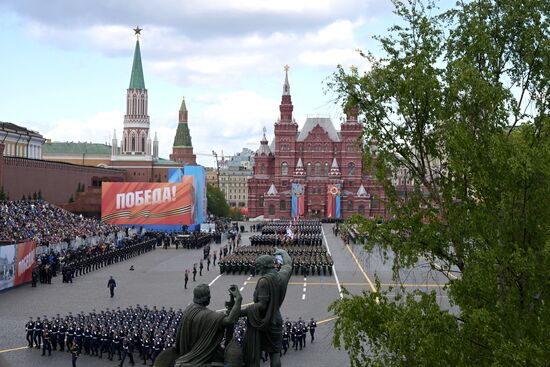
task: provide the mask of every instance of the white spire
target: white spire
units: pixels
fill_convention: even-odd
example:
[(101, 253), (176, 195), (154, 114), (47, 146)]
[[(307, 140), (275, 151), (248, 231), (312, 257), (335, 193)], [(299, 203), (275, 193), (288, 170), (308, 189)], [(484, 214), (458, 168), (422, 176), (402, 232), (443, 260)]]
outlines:
[(361, 197), (368, 197), (369, 195), (365, 188), (364, 187), (362, 183), (358, 190), (356, 196)]
[(296, 166), (294, 174), (296, 176), (304, 176), (306, 173), (303, 167), (303, 164), (301, 158), (299, 158), (299, 159)]
[(274, 196), (278, 195), (278, 192), (275, 187), (273, 183), (272, 183), (267, 193), (266, 192), (266, 196)]
[(285, 81), (283, 87), (283, 95), (290, 95), (290, 87), (288, 79), (288, 74), (289, 66), (287, 65), (284, 66), (285, 74)]
[(154, 141), (158, 141), (157, 134), (157, 132), (155, 132), (155, 134)]
[(337, 158), (333, 158), (333, 160), (331, 168), (329, 174), (329, 176), (339, 176), (341, 173), (338, 166), (336, 159)]

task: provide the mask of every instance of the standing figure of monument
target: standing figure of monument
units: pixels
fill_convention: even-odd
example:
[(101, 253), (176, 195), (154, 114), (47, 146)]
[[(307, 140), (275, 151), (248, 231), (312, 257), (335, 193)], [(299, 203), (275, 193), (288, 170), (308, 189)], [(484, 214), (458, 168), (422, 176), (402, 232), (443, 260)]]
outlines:
[(200, 284), (193, 291), (194, 296), (193, 303), (187, 307), (184, 312), (177, 331), (175, 346), (164, 351), (158, 356), (155, 362), (155, 367), (191, 367), (209, 365), (216, 365), (223, 366), (224, 354), (221, 344), (225, 329), (234, 325), (241, 311), (242, 296), (236, 286), (231, 286), (229, 291), (235, 302), (228, 314), (218, 313), (207, 308), (211, 298), (209, 286), (205, 284)]
[(244, 359), (246, 367), (260, 367), (260, 354), (265, 350), (270, 356), (270, 367), (281, 367), (280, 354), (282, 346), (282, 327), (283, 321), (280, 311), (280, 307), (284, 300), (289, 280), (292, 274), (292, 260), (286, 251), (275, 248), (275, 255), (282, 266), (278, 272), (272, 255), (263, 255), (257, 258), (255, 264), (260, 276), (255, 289), (253, 298), (254, 304), (241, 311), (241, 316), (247, 316), (247, 328), (244, 340)]

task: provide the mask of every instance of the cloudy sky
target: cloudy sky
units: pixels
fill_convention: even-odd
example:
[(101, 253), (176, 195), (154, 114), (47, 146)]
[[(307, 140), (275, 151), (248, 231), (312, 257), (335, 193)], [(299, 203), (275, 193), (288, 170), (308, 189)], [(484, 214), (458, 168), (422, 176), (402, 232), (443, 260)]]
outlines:
[(141, 48), (146, 86), (148, 90), (152, 132), (158, 132), (161, 156), (168, 158), (177, 125), (177, 114), (181, 99), (185, 95), (189, 114), (189, 123), (194, 149), (201, 164), (212, 166), (215, 162), (208, 155), (213, 149), (226, 155), (240, 151), (244, 147), (257, 149), (264, 125), (271, 140), (274, 122), (277, 118), (284, 77), (283, 65), (290, 65), (289, 76), (296, 120), (301, 126), (308, 115), (329, 116), (337, 123), (343, 115), (324, 83), (339, 63), (345, 66), (357, 65), (361, 70), (368, 67), (355, 50), (359, 48), (376, 52), (378, 47), (372, 36), (383, 32), (396, 20), (389, 0), (120, 0), (0, 0), (0, 43), (2, 50), (0, 61), (0, 121), (9, 121), (37, 130), (47, 138), (57, 141), (76, 141), (109, 142), (115, 128), (121, 137), (126, 92), (129, 82), (135, 38), (132, 29), (138, 25), (142, 28)]

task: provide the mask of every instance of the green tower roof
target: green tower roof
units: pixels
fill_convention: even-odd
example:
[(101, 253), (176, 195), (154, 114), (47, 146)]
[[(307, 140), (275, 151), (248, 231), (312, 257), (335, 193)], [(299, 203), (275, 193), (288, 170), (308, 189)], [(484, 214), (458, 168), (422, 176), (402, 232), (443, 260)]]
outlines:
[(145, 89), (144, 79), (142, 65), (140, 47), (139, 40), (136, 40), (136, 44), (135, 49), (132, 69), (131, 78), (130, 82), (129, 89)]
[(192, 147), (192, 145), (190, 133), (188, 126), (188, 124), (184, 122), (180, 122), (178, 125), (175, 137), (173, 146), (176, 147)]

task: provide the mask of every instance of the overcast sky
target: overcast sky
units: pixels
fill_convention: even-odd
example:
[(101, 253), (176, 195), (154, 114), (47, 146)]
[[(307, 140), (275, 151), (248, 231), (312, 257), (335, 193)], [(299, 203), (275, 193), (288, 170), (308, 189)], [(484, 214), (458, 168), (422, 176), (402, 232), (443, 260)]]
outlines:
[(200, 164), (214, 166), (213, 158), (207, 156), (213, 149), (226, 155), (240, 151), (244, 147), (257, 149), (264, 125), (271, 141), (274, 122), (278, 116), (284, 76), (283, 65), (290, 65), (289, 77), (296, 121), (302, 126), (307, 115), (329, 116), (338, 127), (342, 112), (324, 83), (339, 63), (346, 67), (357, 65), (360, 70), (369, 67), (356, 52), (358, 48), (375, 52), (379, 48), (371, 36), (384, 32), (396, 20), (389, 0), (120, 0), (0, 0), (0, 43), (2, 50), (0, 61), (0, 121), (9, 121), (38, 131), (53, 141), (76, 141), (109, 142), (115, 128), (119, 139), (122, 131), (126, 92), (129, 83), (135, 38), (132, 28), (139, 26), (144, 29), (140, 40), (145, 81), (148, 92), (152, 134), (158, 132), (161, 156), (168, 159), (178, 121), (178, 111), (182, 96), (186, 97), (193, 146)]

